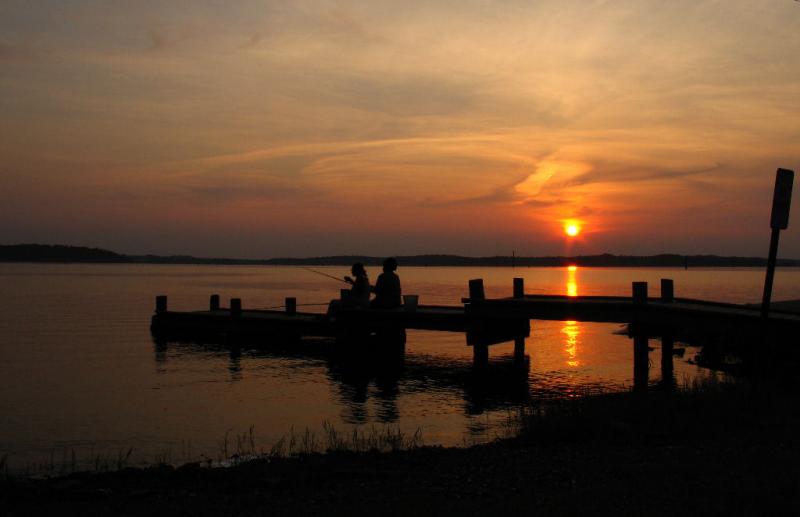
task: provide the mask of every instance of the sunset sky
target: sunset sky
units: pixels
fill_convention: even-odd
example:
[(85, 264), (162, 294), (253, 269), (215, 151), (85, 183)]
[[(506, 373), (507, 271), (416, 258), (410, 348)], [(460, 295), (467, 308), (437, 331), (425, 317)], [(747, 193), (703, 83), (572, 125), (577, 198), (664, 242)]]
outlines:
[[(700, 253), (766, 256), (769, 237), (769, 211), (776, 168), (800, 169), (800, 3), (790, 0), (557, 0), (352, 2), (306, 1), (2, 0), (0, 8), (0, 244), (34, 242), (97, 246), (125, 253), (185, 254), (249, 258), (343, 254), (457, 253), (467, 255), (517, 255)], [(800, 205), (794, 208), (780, 256), (800, 258)], [(570, 239), (564, 234), (566, 220), (578, 221), (582, 232)]]

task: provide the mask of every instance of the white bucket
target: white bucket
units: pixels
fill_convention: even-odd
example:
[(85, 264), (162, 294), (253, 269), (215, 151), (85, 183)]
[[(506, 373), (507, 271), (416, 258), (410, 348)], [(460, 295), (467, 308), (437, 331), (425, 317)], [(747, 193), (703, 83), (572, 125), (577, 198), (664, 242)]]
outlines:
[(415, 312), (417, 308), (418, 304), (419, 296), (417, 295), (403, 295), (404, 309), (408, 312)]

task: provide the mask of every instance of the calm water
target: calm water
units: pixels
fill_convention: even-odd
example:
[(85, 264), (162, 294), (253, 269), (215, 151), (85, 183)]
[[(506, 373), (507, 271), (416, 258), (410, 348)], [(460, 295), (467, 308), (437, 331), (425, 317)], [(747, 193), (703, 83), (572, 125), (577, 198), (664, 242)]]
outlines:
[[(245, 308), (281, 305), (285, 296), (297, 296), (299, 304), (324, 303), (337, 296), (340, 284), (300, 268), (233, 266), (90, 265), (0, 264), (3, 297), (0, 301), (0, 457), (7, 454), (12, 468), (22, 468), (75, 450), (78, 460), (133, 447), (135, 461), (149, 461), (168, 455), (177, 461), (205, 454), (217, 458), (225, 435), (242, 434), (253, 425), (258, 444), (266, 448), (292, 430), (320, 430), (324, 420), (343, 430), (388, 424), (410, 432), (421, 428), (425, 444), (461, 445), (488, 440), (502, 433), (504, 421), (520, 406), (545, 397), (564, 397), (596, 390), (625, 390), (633, 384), (632, 343), (617, 333), (619, 325), (534, 321), (527, 347), (528, 369), (512, 369), (513, 344), (494, 345), (485, 379), (472, 372), (471, 355), (463, 334), (409, 331), (405, 366), (400, 371), (376, 372), (333, 361), (314, 347), (302, 352), (230, 351), (223, 347), (170, 343), (164, 348), (155, 347), (148, 328), (156, 294), (168, 294), (171, 310), (206, 308), (209, 294), (242, 298)], [(418, 293), (422, 304), (458, 304), (470, 278), (485, 278), (487, 296), (508, 296), (514, 275), (525, 277), (527, 292), (547, 294), (629, 294), (631, 281), (648, 280), (656, 297), (660, 277), (674, 278), (676, 295), (735, 302), (759, 301), (764, 272), (746, 269), (694, 270), (517, 268), (400, 268), (405, 293)], [(800, 299), (800, 270), (788, 269), (778, 271), (774, 299)], [(684, 359), (676, 358), (674, 374), (678, 384), (712, 373), (687, 362), (695, 355), (690, 348)], [(652, 341), (650, 383), (660, 382), (660, 343)], [(338, 276), (347, 273), (346, 268), (317, 268)], [(321, 304), (304, 310), (325, 311)], [(370, 269), (373, 280), (378, 268)]]

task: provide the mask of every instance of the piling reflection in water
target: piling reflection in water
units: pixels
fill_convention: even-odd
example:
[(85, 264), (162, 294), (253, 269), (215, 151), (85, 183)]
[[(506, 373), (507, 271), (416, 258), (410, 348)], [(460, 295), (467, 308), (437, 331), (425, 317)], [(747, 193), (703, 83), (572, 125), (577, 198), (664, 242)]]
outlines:
[(377, 341), (368, 348), (337, 343), (330, 340), (302, 340), (289, 343), (272, 343), (266, 348), (263, 343), (233, 343), (223, 339), (218, 342), (199, 342), (188, 340), (166, 340), (154, 338), (154, 357), (158, 373), (167, 373), (167, 361), (190, 356), (211, 357), (226, 360), (231, 383), (243, 380), (247, 361), (259, 358), (281, 360), (302, 359), (311, 367), (323, 364), (341, 410), (340, 417), (343, 423), (362, 425), (375, 421), (388, 424), (399, 422), (403, 415), (398, 400), (405, 395), (437, 393), (455, 395), (462, 400), (465, 415), (480, 415), (486, 412), (517, 406), (530, 400), (530, 361), (517, 361), (513, 355), (493, 360), (491, 368), (476, 368), (468, 358), (441, 357), (424, 354), (407, 353), (401, 348), (383, 347)]

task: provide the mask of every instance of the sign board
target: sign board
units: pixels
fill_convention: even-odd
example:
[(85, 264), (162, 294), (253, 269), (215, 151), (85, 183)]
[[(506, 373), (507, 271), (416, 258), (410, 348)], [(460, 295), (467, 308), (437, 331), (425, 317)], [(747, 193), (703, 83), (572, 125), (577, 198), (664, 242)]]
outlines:
[(782, 169), (777, 170), (770, 225), (772, 229), (786, 229), (788, 224), (794, 173), (792, 170)]

